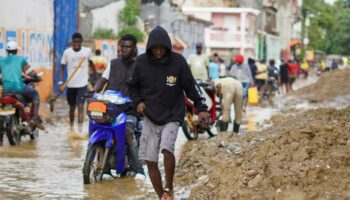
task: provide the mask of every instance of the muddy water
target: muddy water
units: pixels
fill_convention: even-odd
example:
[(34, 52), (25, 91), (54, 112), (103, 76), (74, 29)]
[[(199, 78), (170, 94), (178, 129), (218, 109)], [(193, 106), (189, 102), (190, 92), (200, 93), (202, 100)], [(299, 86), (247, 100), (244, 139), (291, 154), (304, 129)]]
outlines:
[[(69, 131), (65, 123), (60, 123), (49, 126), (46, 134), (42, 132), (36, 141), (30, 141), (29, 138), (23, 138), (20, 146), (13, 147), (8, 145), (6, 136), (4, 139), (4, 143), (0, 150), (0, 199), (93, 199), (154, 199), (153, 192), (149, 179), (147, 178), (144, 183), (137, 182), (131, 178), (123, 178), (113, 179), (108, 177), (103, 181), (97, 184), (87, 185), (83, 185), (82, 172), (82, 168), (87, 146), (87, 140), (82, 140), (84, 134), (73, 133)], [(176, 148), (177, 157), (179, 157), (180, 150), (180, 146), (186, 142), (184, 135), (179, 132)], [(87, 134), (87, 130), (82, 130), (83, 133)]]
[[(145, 182), (137, 182), (131, 178), (121, 178), (113, 179), (107, 176), (103, 181), (97, 184), (87, 185), (83, 185), (82, 172), (82, 167), (85, 156), (87, 144), (86, 136), (87, 134), (87, 121), (83, 130), (79, 133), (69, 131), (66, 122), (59, 122), (53, 121), (47, 128), (46, 133), (42, 132), (37, 140), (31, 141), (27, 138), (23, 138), (21, 145), (13, 147), (8, 145), (6, 136), (4, 139), (4, 144), (0, 148), (0, 199), (107, 199), (156, 199), (151, 183), (147, 175)], [(259, 130), (263, 127), (263, 121), (269, 118), (275, 113), (276, 109), (269, 107), (262, 108), (256, 107), (249, 107), (243, 119), (241, 133)], [(180, 129), (178, 135), (175, 153), (178, 160), (180, 156), (181, 147), (187, 140)], [(176, 199), (184, 199), (188, 197), (190, 193), (189, 188), (181, 188), (175, 187)], [(56, 114), (65, 116), (63, 110), (58, 110)], [(199, 139), (207, 139), (209, 135), (203, 134)], [(162, 161), (160, 163), (161, 172), (163, 170)], [(231, 124), (229, 130), (233, 129)]]

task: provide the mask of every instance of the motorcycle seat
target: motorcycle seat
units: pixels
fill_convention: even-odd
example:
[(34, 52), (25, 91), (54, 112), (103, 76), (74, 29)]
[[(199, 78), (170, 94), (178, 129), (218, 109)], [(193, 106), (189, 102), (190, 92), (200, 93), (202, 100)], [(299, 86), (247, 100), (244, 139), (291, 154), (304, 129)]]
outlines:
[(28, 104), (27, 103), (23, 95), (16, 93), (15, 93), (11, 91), (3, 91), (2, 94), (2, 96), (10, 96), (15, 98), (19, 101), (24, 105)]

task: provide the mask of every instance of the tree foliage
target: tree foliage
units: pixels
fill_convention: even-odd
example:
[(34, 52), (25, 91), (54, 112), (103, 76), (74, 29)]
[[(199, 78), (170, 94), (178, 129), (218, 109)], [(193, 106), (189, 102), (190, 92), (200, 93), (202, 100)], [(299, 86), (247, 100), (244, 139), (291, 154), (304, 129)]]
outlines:
[(310, 43), (309, 47), (315, 49), (323, 51), (329, 54), (343, 54), (350, 55), (350, 45), (348, 45), (350, 42), (350, 0), (338, 0), (335, 4), (331, 5), (327, 3), (323, 0), (304, 0), (304, 6), (303, 11), (304, 17), (309, 16), (312, 24), (308, 28), (308, 36), (310, 39)]
[(100, 27), (98, 28), (94, 31), (93, 36), (96, 39), (114, 39), (118, 37), (115, 35), (113, 30), (112, 29), (102, 28)]
[(137, 25), (138, 19), (141, 13), (141, 8), (140, 8), (138, 0), (127, 0), (125, 6), (118, 16), (118, 17), (122, 22), (123, 23), (122, 30), (118, 33), (118, 37), (121, 37), (122, 35), (129, 34), (133, 34), (139, 41), (143, 41), (145, 36), (144, 35), (142, 31), (137, 28)]
[(138, 4), (137, 0), (128, 0), (130, 1), (125, 1), (127, 2), (125, 6), (122, 11), (121, 11), (119, 15), (119, 19), (122, 20), (125, 26), (132, 26), (136, 24), (137, 22), (137, 17), (140, 16), (141, 12), (141, 10)]

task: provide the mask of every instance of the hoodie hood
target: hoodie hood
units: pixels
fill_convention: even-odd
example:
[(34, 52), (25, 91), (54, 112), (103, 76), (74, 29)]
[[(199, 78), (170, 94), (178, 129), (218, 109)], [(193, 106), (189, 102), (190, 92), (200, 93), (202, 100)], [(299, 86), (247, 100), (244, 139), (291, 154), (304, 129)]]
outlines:
[(146, 47), (146, 52), (148, 56), (152, 56), (151, 48), (158, 45), (164, 46), (167, 50), (166, 57), (169, 57), (170, 52), (172, 51), (172, 47), (171, 40), (166, 30), (163, 28), (159, 26), (157, 26), (150, 32), (148, 40)]

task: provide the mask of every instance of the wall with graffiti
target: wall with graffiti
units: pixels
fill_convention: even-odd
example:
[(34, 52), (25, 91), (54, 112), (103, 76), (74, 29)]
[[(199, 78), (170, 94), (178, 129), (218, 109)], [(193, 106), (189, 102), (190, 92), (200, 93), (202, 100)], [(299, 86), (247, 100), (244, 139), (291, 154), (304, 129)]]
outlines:
[(38, 68), (51, 69), (53, 61), (53, 37), (52, 33), (47, 33), (39, 32), (31, 30), (19, 29), (8, 29), (4, 27), (0, 27), (0, 56), (6, 56), (6, 43), (11, 40), (13, 41), (17, 41), (19, 46), (19, 54), (25, 57), (34, 68)]
[(19, 50), (18, 54), (24, 56), (34, 68), (38, 71), (44, 72), (43, 81), (36, 86), (40, 94), (42, 100), (45, 100), (52, 90), (53, 84), (52, 78), (53, 76), (53, 57), (54, 42), (53, 38), (54, 22), (54, 0), (37, 0), (33, 1), (23, 0), (1, 0), (0, 13), (1, 13), (0, 22), (0, 57), (6, 56), (6, 43), (11, 40), (16, 41), (19, 45)]

